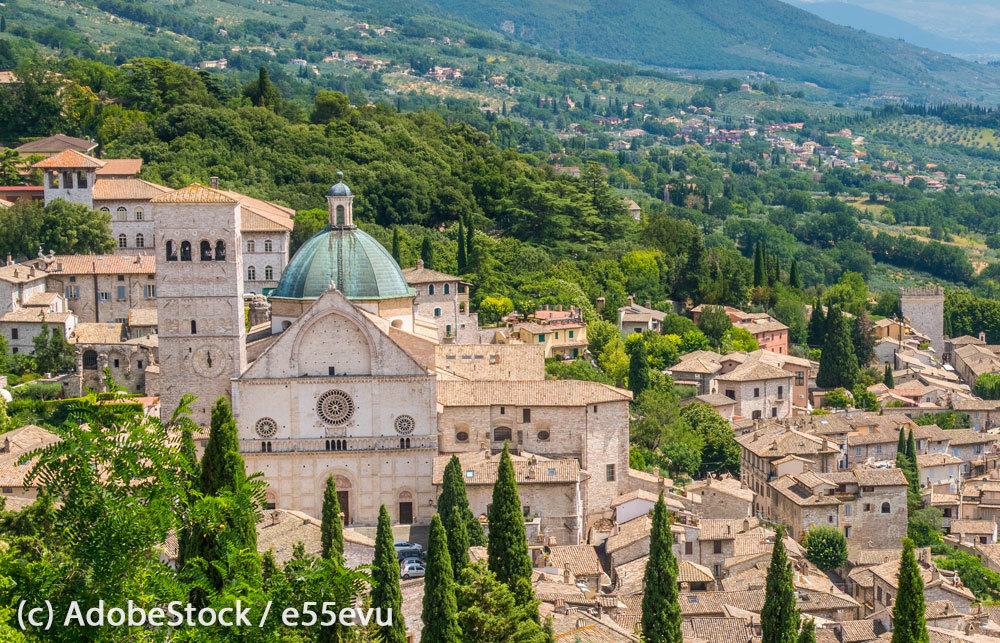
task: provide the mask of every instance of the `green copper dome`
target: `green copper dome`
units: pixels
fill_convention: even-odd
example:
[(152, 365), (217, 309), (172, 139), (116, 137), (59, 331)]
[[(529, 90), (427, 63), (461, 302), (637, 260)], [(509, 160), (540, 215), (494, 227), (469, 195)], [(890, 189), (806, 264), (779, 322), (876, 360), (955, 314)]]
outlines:
[(280, 298), (315, 299), (328, 290), (332, 281), (349, 299), (360, 300), (385, 299), (412, 296), (413, 292), (407, 283), (398, 265), (389, 253), (377, 240), (356, 227), (338, 227), (328, 226), (307, 241), (296, 253), (283, 272), (281, 279), (272, 296)]

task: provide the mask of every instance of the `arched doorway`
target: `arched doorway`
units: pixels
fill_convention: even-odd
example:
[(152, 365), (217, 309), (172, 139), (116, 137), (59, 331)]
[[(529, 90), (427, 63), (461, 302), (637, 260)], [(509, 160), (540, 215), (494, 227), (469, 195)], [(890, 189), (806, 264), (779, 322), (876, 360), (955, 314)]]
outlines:
[(399, 519), (399, 524), (412, 524), (414, 521), (414, 509), (413, 496), (410, 491), (405, 490), (400, 492), (398, 497)]
[(338, 500), (343, 517), (344, 526), (351, 525), (351, 508), (350, 504), (352, 485), (349, 479), (341, 475), (336, 475), (335, 480), (337, 491)]

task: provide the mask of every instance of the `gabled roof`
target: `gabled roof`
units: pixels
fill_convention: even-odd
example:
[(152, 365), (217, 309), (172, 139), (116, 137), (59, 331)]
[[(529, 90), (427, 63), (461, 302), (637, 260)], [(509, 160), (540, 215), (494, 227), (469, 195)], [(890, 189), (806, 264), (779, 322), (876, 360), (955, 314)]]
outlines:
[(71, 149), (67, 149), (55, 155), (36, 163), (33, 167), (41, 169), (95, 169), (103, 167), (105, 163), (98, 159)]
[(426, 283), (449, 282), (459, 282), (464, 281), (459, 277), (444, 273), (418, 265), (414, 267), (402, 269), (402, 272), (408, 284), (413, 285)]
[(721, 381), (727, 381), (744, 382), (777, 379), (791, 379), (794, 374), (781, 368), (768, 364), (763, 361), (759, 360), (748, 360), (733, 370), (728, 373), (716, 376), (716, 380)]
[(235, 204), (240, 201), (224, 191), (207, 187), (195, 183), (186, 187), (170, 192), (163, 194), (150, 200), (154, 203), (230, 203)]
[(57, 134), (28, 142), (16, 148), (18, 152), (26, 153), (51, 152), (55, 152), (67, 150), (73, 150), (81, 152), (88, 152), (98, 147), (95, 142), (89, 140), (73, 137), (63, 134)]
[[(148, 201), (171, 191), (170, 188), (147, 181), (133, 177), (117, 178), (104, 178), (98, 177), (93, 186), (93, 198), (95, 202), (104, 201), (139, 200)], [(94, 203), (98, 208), (100, 204)]]

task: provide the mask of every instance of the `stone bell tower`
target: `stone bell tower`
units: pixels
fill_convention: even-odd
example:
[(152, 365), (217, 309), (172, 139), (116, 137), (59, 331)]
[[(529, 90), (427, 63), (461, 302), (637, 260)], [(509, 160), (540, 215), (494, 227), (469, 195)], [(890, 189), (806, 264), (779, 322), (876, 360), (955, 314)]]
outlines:
[(151, 203), (156, 221), (157, 272), (156, 279), (159, 342), (161, 418), (169, 419), (186, 393), (198, 396), (191, 407), (192, 419), (203, 427), (209, 424), (211, 407), (219, 397), (230, 397), (233, 378), (238, 377), (247, 366), (243, 290), (243, 268), (241, 246), (241, 207), (238, 201), (222, 191), (195, 184), (154, 198)]

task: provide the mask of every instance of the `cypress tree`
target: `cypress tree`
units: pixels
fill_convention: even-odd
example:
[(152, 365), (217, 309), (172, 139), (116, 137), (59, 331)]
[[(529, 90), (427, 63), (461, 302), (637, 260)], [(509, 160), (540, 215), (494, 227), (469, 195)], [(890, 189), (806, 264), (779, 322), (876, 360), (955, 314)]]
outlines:
[(754, 258), (754, 262), (753, 285), (755, 288), (764, 286), (766, 283), (766, 276), (764, 260), (764, 254), (762, 244), (758, 241), (755, 247)]
[(457, 506), (453, 506), (452, 515), (460, 519), (455, 519), (451, 526), (446, 528), (448, 536), (448, 547), (454, 574), (457, 582), (462, 571), (469, 563), (469, 557), (468, 553), (469, 545), (469, 539), (465, 521), (460, 518), (460, 511)]
[(429, 236), (424, 236), (421, 246), (421, 258), (426, 269), (433, 269), (434, 265), (433, 247)]
[(862, 308), (861, 312), (855, 317), (851, 326), (851, 331), (852, 341), (855, 351), (859, 368), (863, 368), (875, 359), (875, 338), (873, 326), (865, 308)]
[(401, 257), (400, 238), (398, 228), (394, 228), (393, 231), (391, 251), (392, 256), (398, 265), (402, 265)]
[(6, 21), (5, 17), (0, 16), (0, 33), (6, 32)]
[(340, 515), (341, 511), (334, 475), (330, 474), (327, 478), (322, 507), (321, 530), (321, 554), (323, 558), (342, 562), (344, 546), (343, 537), (343, 523)]
[(890, 364), (886, 364), (884, 372), (884, 384), (891, 389), (895, 388), (894, 383), (894, 379), (892, 369)]
[(811, 618), (803, 619), (801, 631), (800, 631), (797, 639), (797, 643), (816, 643), (815, 628), (815, 621)]
[(650, 384), (649, 364), (647, 358), (647, 352), (644, 340), (640, 339), (633, 346), (630, 357), (629, 368), (629, 387), (636, 399)]
[(762, 643), (794, 643), (797, 637), (800, 619), (795, 600), (792, 569), (787, 557), (783, 542), (784, 526), (778, 525), (771, 560), (766, 579), (765, 600), (761, 613), (762, 633)]
[(850, 332), (847, 321), (837, 308), (831, 306), (827, 323), (827, 332), (820, 360), (820, 366), (816, 381), (818, 387), (825, 388), (843, 387), (848, 390), (852, 390), (857, 379), (859, 369), (856, 355), (851, 341)]
[[(496, 576), (498, 580), (506, 584), (513, 594), (519, 605), (526, 608), (534, 602), (533, 592), (530, 581), (532, 566), (528, 553), (522, 510), (514, 472), (507, 445), (505, 444), (500, 460), (497, 472), (497, 478), (493, 491), (491, 509), (489, 515), (489, 529), (487, 543), (488, 567)], [(533, 613), (537, 620), (537, 609)]]
[(822, 347), (825, 341), (827, 324), (827, 320), (822, 308), (821, 301), (817, 298), (816, 302), (813, 308), (808, 327), (808, 341), (810, 346), (815, 347)]
[(460, 218), (457, 239), (458, 248), (457, 251), (457, 261), (459, 274), (465, 273), (467, 266), (467, 254), (465, 242), (464, 226)]
[[(389, 621), (390, 625), (377, 627), (377, 637), (384, 643), (406, 643), (406, 628), (402, 610), (402, 599), (399, 581), (400, 567), (393, 544), (393, 535), (388, 512), (384, 504), (380, 508), (375, 544), (372, 574), (373, 584), (371, 595), (372, 608), (380, 609)], [(387, 617), (391, 609), (391, 618)]]
[(649, 643), (682, 643), (681, 622), (682, 620), (678, 592), (678, 564), (672, 550), (673, 537), (671, 532), (662, 490), (654, 509), (651, 532), (649, 555), (645, 569), (643, 582), (644, 592), (642, 603), (642, 624), (643, 640)]
[(447, 532), (451, 533), (454, 527), (454, 521), (465, 521), (469, 546), (486, 546), (486, 540), (482, 527), (479, 521), (470, 509), (461, 464), (457, 456), (452, 456), (445, 468), (442, 484), (442, 491), (437, 505)]
[(916, 461), (916, 450), (914, 434), (912, 429), (910, 429), (907, 440), (906, 449), (906, 455), (915, 465)]
[(893, 630), (892, 643), (928, 643), (929, 635), (926, 627), (924, 585), (920, 570), (914, 555), (914, 542), (909, 538), (904, 538), (902, 554), (897, 578), (898, 584), (898, 591), (892, 611)]
[(241, 466), (238, 472), (228, 466), (226, 455), (229, 452), (239, 453), (237, 429), (228, 400), (221, 396), (212, 408), (209, 439), (201, 463), (199, 490), (206, 495), (216, 495), (224, 488), (234, 489), (237, 483), (245, 477), (245, 471)]
[(193, 430), (189, 427), (184, 427), (181, 433), (181, 441), (179, 447), (180, 452), (189, 467), (189, 479), (193, 481), (200, 477), (199, 470), (199, 465), (196, 448), (193, 438)]
[(802, 287), (801, 280), (798, 271), (798, 267), (797, 260), (793, 260), (790, 268), (789, 277), (789, 286), (794, 289), (800, 290)]
[(422, 643), (461, 643), (462, 636), (457, 621), (457, 606), (455, 592), (455, 581), (448, 551), (447, 537), (439, 514), (434, 514), (431, 524), (424, 587), (422, 618), (423, 626), (421, 637)]
[[(467, 263), (471, 264), (473, 261), (474, 253), (474, 244), (473, 246), (475, 232), (471, 214), (467, 218), (466, 225), (466, 251)], [(471, 265), (467, 268), (472, 269)]]
[(897, 447), (897, 456), (901, 454), (905, 456), (906, 450), (906, 434), (905, 429), (901, 426), (899, 429), (899, 433)]
[(919, 479), (920, 475), (916, 454), (916, 449), (914, 436), (912, 428), (910, 429), (907, 441), (906, 450), (906, 456), (909, 466), (910, 475), (907, 476), (909, 484), (909, 491), (908, 495), (909, 503), (909, 511), (913, 512), (919, 510), (922, 503)]

